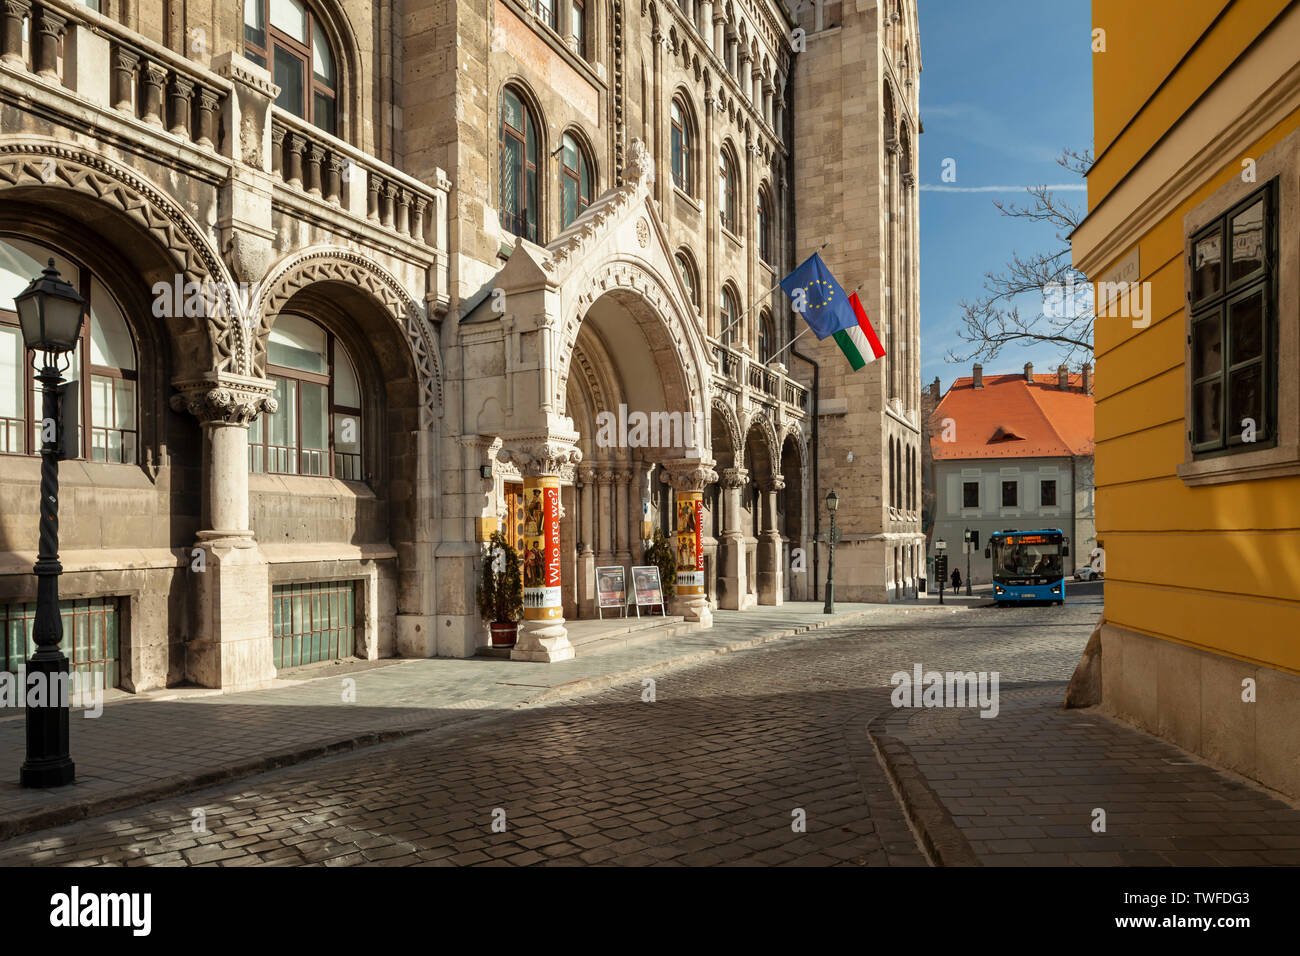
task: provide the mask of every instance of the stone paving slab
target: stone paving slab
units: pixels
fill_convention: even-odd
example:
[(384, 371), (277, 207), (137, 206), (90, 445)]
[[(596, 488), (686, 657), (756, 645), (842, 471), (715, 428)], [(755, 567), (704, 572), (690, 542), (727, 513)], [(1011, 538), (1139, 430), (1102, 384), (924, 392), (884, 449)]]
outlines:
[[(1210, 766), (1177, 747), (1111, 719), (1098, 710), (1063, 710), (1065, 682), (1001, 687), (999, 714), (985, 719), (974, 709), (940, 708), (898, 709), (876, 717), (871, 726), (923, 842), (944, 865), (1068, 865), (1237, 866), (1300, 864), (1300, 808), (1253, 783)], [(1093, 830), (1098, 811), (1104, 811), (1105, 832)]]
[[(617, 684), (634, 676), (689, 664), (815, 628), (833, 628), (899, 615), (899, 606), (839, 604), (835, 615), (823, 615), (820, 602), (796, 602), (779, 607), (717, 613), (713, 628), (552, 665), (485, 659), (393, 660), (380, 666), (340, 667), (336, 673), (238, 694), (179, 694), (174, 690), (108, 702), (97, 720), (72, 713), (71, 749), (78, 770), (75, 784), (50, 791), (24, 790), (17, 783), (26, 745), (22, 715), (0, 718), (0, 839), (319, 757), (388, 741), (435, 727), (479, 718)], [(349, 681), (356, 700), (344, 702), (345, 681)]]

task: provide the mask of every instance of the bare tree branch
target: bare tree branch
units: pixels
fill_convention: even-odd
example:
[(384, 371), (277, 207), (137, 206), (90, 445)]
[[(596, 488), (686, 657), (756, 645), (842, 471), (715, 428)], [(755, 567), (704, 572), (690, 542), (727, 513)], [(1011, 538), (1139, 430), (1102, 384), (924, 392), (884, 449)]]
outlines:
[[(1092, 360), (1094, 317), (1087, 278), (1073, 268), (1069, 236), (1082, 222), (1085, 212), (1064, 201), (1045, 185), (1026, 188), (1028, 200), (1025, 204), (993, 202), (1002, 215), (1054, 227), (1059, 246), (1024, 256), (1014, 252), (1001, 271), (985, 273), (984, 295), (972, 301), (963, 298), (959, 303), (963, 319), (957, 335), (969, 348), (949, 350), (947, 361), (959, 363), (996, 358), (1005, 347), (1013, 345), (1027, 347), (1042, 343), (1056, 345), (1065, 364)], [(1091, 150), (1064, 149), (1056, 161), (1062, 168), (1082, 178), (1095, 162)], [(1022, 315), (1015, 299), (1028, 294), (1039, 298), (1034, 315)], [(1062, 308), (1044, 309), (1048, 300), (1062, 302)]]

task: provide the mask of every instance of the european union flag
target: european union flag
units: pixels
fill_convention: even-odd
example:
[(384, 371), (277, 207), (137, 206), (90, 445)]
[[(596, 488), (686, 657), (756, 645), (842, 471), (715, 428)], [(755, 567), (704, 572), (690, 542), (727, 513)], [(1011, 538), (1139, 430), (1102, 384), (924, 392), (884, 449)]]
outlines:
[(819, 339), (824, 339), (840, 330), (858, 326), (857, 318), (847, 296), (818, 254), (816, 252), (781, 281), (780, 287), (791, 298), (795, 311), (799, 312)]

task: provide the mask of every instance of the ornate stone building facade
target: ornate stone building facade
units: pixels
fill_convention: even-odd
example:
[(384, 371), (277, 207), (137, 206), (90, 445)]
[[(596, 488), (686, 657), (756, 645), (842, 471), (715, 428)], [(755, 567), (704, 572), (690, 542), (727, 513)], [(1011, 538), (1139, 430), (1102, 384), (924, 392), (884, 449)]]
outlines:
[[(815, 4), (793, 15), (779, 2), (300, 0), (183, 4), (162, 0), (8, 0), (0, 10), (0, 618), (6, 668), (21, 660), (32, 604), (38, 462), (31, 375), (10, 301), (50, 256), (89, 301), (90, 320), (69, 372), (80, 384), (80, 458), (62, 463), (64, 644), (78, 671), (136, 692), (185, 681), (225, 688), (257, 687), (285, 668), (337, 656), (471, 655), (487, 638), (473, 601), (485, 536), (496, 525), (513, 530), (525, 491), (554, 496), (556, 548), (545, 555), (548, 603), (530, 616), (515, 657), (553, 661), (571, 654), (563, 621), (593, 614), (595, 567), (639, 563), (650, 532), (698, 522), (696, 565), (674, 601), (680, 614), (707, 624), (712, 610), (814, 597), (818, 413), (833, 453), (837, 422), (881, 436), (838, 486), (841, 497), (875, 505), (841, 512), (864, 541), (906, 541), (906, 508), (884, 511), (885, 448), (916, 422), (915, 307), (884, 323), (899, 358), (850, 377), (826, 349), (778, 352), (798, 329), (776, 281), (834, 231), (826, 257), (848, 287), (862, 278), (873, 318), (893, 287), (915, 296), (915, 214), (891, 218), (905, 179), (886, 147), (904, 129), (900, 157), (914, 157), (915, 93), (894, 62), (918, 64), (914, 3)], [(878, 543), (871, 562), (849, 561), (838, 582), (840, 597), (886, 598), (902, 592), (911, 564), (889, 580)], [(816, 130), (838, 108), (861, 129), (826, 152)], [(849, 67), (816, 53), (819, 44), (869, 52)], [(839, 478), (822, 450), (821, 495)], [(664, 426), (639, 434), (638, 413)], [(601, 430), (612, 414), (635, 427)], [(866, 195), (871, 219), (848, 209)]]

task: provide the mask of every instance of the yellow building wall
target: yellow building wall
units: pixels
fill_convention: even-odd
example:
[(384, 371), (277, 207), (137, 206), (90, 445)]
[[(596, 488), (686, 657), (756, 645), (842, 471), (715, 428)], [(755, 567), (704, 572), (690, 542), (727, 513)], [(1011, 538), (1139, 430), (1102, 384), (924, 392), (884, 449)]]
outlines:
[[(1257, 140), (1225, 152), (1220, 170), (1138, 240), (1141, 281), (1150, 283), (1150, 327), (1135, 330), (1127, 318), (1101, 318), (1095, 326), (1096, 506), (1098, 534), (1106, 553), (1105, 619), (1118, 627), (1300, 674), (1300, 479), (1293, 476), (1189, 488), (1175, 473), (1184, 459), (1185, 399), (1184, 216), (1240, 172), (1243, 157), (1257, 157), (1300, 125), (1298, 110)], [(1094, 0), (1094, 26), (1107, 30), (1107, 53), (1094, 56), (1094, 107), (1098, 163), (1089, 177), (1089, 202), (1092, 209), (1137, 165), (1175, 123), (1288, 4), (1285, 0), (1162, 0), (1139, 4), (1124, 0)], [(1094, 273), (1099, 279), (1131, 251)]]

